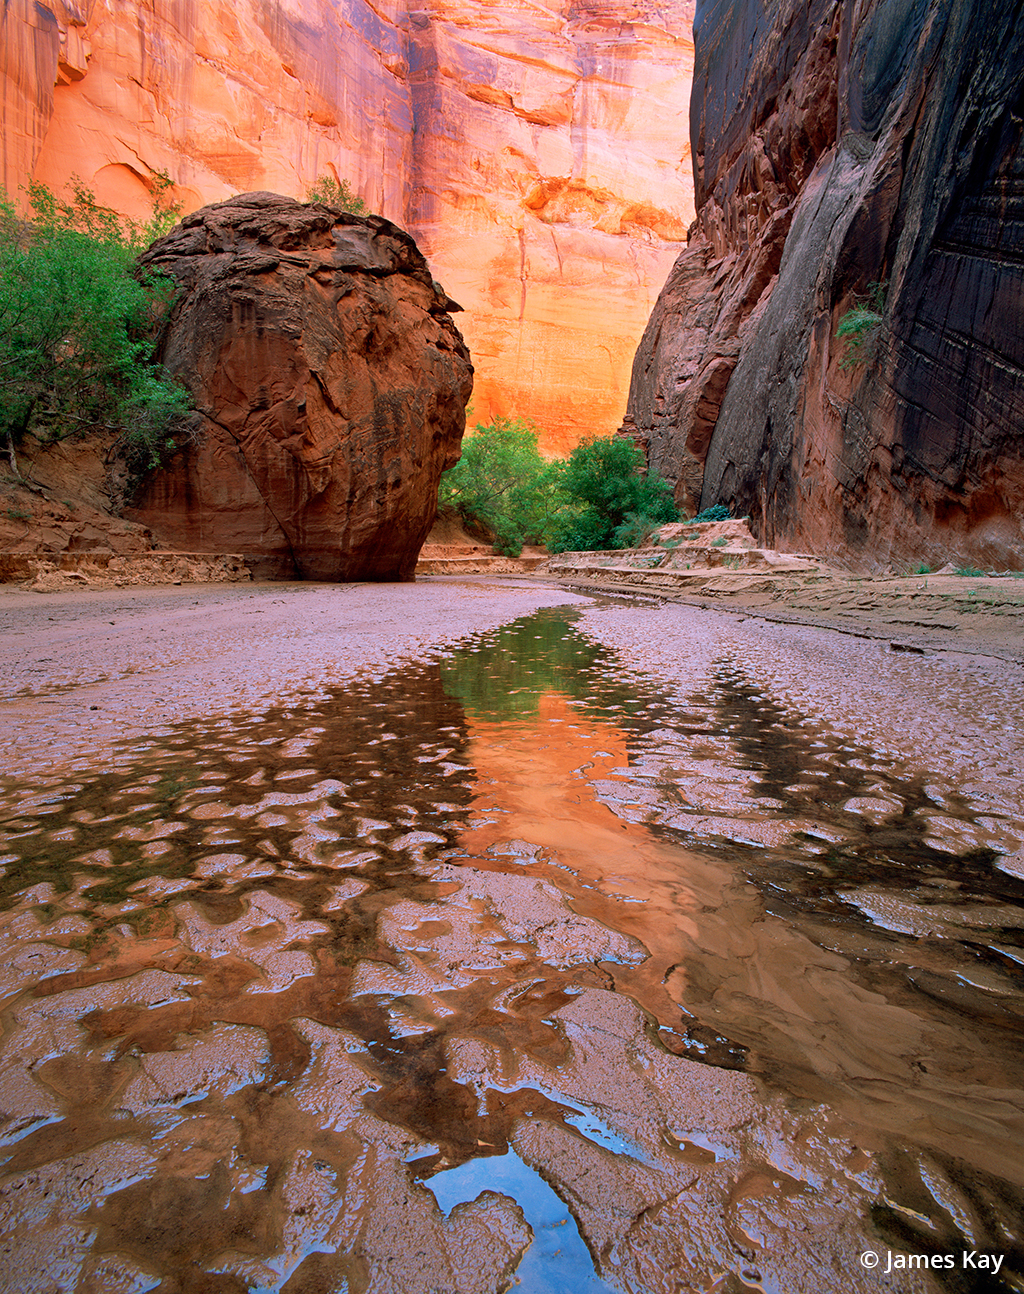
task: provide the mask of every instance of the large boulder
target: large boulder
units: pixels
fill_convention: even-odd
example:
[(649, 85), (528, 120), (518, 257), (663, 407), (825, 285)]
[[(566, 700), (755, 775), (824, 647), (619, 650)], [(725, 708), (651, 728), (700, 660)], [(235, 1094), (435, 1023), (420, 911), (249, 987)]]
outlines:
[[(626, 431), (647, 447), (650, 464), (675, 480), (679, 501), (694, 509), (723, 501), (749, 516), (763, 545), (816, 552), (865, 567), (958, 559), (965, 565), (1024, 568), (1024, 99), (1024, 3), (1020, 0), (700, 0), (695, 23), (696, 61), (691, 119), (698, 216), (689, 245), (669, 278), (636, 357)], [(871, 302), (874, 283), (883, 283), (884, 305), (860, 355), (836, 336), (839, 323), (855, 305)]]
[(412, 238), (385, 219), (256, 192), (203, 208), (154, 244), (142, 258), (144, 268), (172, 276), (181, 288), (163, 340), (163, 361), (191, 390), (200, 415), (196, 443), (146, 482), (127, 515), (150, 526), (166, 545), (191, 551), (232, 551), (258, 558), (256, 571), (266, 576), (337, 580), (411, 580), (418, 552), (435, 517), (439, 475), (458, 460), (473, 376), (468, 352), (448, 312), (457, 308), (438, 287)]

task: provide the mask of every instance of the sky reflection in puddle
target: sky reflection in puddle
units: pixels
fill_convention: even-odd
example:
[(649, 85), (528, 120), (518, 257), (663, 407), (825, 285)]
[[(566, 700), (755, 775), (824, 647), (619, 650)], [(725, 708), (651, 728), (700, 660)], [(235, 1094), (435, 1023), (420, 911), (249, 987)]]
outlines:
[(425, 1181), (446, 1218), (457, 1205), (474, 1201), (484, 1190), (506, 1195), (516, 1200), (533, 1232), (533, 1240), (515, 1274), (515, 1281), (525, 1294), (614, 1294), (614, 1290), (595, 1274), (592, 1260), (571, 1214), (559, 1197), (536, 1171), (527, 1166), (513, 1150), (502, 1156), (471, 1160), (456, 1168), (440, 1172)]

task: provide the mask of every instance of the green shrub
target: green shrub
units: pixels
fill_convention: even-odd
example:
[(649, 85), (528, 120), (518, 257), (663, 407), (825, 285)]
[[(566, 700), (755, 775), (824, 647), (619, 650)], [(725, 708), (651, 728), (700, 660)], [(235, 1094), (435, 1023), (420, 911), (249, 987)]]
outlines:
[(80, 180), (73, 180), (71, 202), (58, 199), (47, 187), (33, 183), (27, 189), (33, 219), (19, 222), (10, 203), (0, 195), (0, 430), (16, 475), (15, 446), (27, 433), (49, 442), (101, 430), (115, 430), (132, 467), (141, 471), (156, 464), (173, 447), (191, 403), (187, 394), (153, 359), (159, 324), (172, 303), (175, 286), (169, 278), (136, 272), (136, 256), (151, 240), (172, 225), (179, 211), (165, 201), (170, 180), (159, 176), (152, 219), (144, 223), (133, 222), (101, 207)]
[(33, 222), (37, 229), (46, 230), (60, 229), (73, 230), (96, 241), (122, 250), (131, 260), (173, 228), (181, 216), (182, 205), (173, 201), (172, 195), (174, 183), (166, 172), (157, 172), (150, 179), (152, 201), (150, 218), (145, 221), (135, 221), (99, 204), (94, 194), (76, 174), (70, 178), (71, 202), (57, 197), (46, 185), (32, 181), (25, 188), (33, 214)]
[(839, 366), (844, 370), (849, 370), (869, 361), (873, 358), (884, 315), (886, 282), (876, 282), (868, 285), (868, 294), (842, 316), (837, 326), (836, 337), (845, 343), (845, 352)]
[(353, 214), (360, 215), (368, 215), (368, 209), (364, 200), (353, 192), (348, 181), (344, 179), (339, 180), (329, 175), (323, 174), (318, 177), (314, 184), (307, 189), (306, 198), (307, 202), (316, 202), (340, 208)]
[(493, 535), (496, 551), (511, 556), (518, 556), (524, 543), (540, 542), (551, 505), (552, 467), (540, 457), (536, 428), (524, 418), (497, 418), (489, 425), (479, 425), (463, 439), (461, 459), (457, 465), (442, 475), (439, 492), (439, 505), (455, 508), (467, 523), (481, 523)]
[(467, 523), (482, 523), (493, 536), (497, 551), (517, 556), (525, 542), (545, 542), (552, 552), (581, 551), (628, 547), (644, 542), (659, 525), (679, 517), (668, 484), (659, 478), (642, 476), (643, 456), (630, 442), (614, 437), (590, 440), (578, 446), (567, 459), (545, 462), (538, 453), (536, 429), (527, 420), (513, 417), (497, 419), (488, 426), (480, 425), (464, 438), (461, 462), (442, 476), (438, 504), (455, 508)]
[(727, 543), (727, 538), (723, 536), (712, 540), (709, 546), (714, 547), (724, 547)]
[(565, 502), (549, 523), (545, 536), (547, 547), (552, 553), (590, 551), (598, 551), (608, 546), (609, 538), (607, 526), (593, 509)]
[(613, 548), (631, 548), (640, 546), (650, 539), (653, 533), (664, 522), (645, 512), (632, 512), (627, 514), (623, 521), (613, 532)]
[(713, 522), (730, 519), (731, 515), (729, 507), (723, 504), (716, 504), (700, 512), (685, 524), (690, 525), (695, 525), (700, 523)]
[(568, 459), (557, 462), (555, 480), (557, 508), (547, 528), (547, 545), (552, 552), (597, 550), (625, 546), (638, 534), (648, 534), (659, 525), (679, 518), (669, 484), (656, 475), (643, 475), (643, 454), (630, 441), (614, 436), (585, 440), (573, 450)]

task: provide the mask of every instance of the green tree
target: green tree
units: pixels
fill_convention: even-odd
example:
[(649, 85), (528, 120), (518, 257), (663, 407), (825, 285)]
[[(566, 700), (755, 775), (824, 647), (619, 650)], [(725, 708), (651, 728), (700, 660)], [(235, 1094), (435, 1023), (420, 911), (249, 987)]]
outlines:
[(364, 200), (353, 192), (348, 181), (344, 179), (340, 180), (325, 174), (318, 177), (314, 184), (307, 189), (306, 200), (340, 208), (353, 214), (360, 215), (368, 215), (368, 209)]
[(95, 241), (120, 250), (126, 261), (131, 261), (154, 241), (170, 231), (182, 215), (182, 204), (173, 200), (174, 182), (166, 172), (157, 172), (150, 178), (151, 200), (151, 214), (146, 221), (135, 221), (99, 204), (94, 194), (77, 175), (70, 179), (71, 200), (61, 199), (45, 185), (31, 180), (25, 188), (33, 214), (32, 222), (38, 230), (72, 230)]
[(455, 508), (465, 520), (480, 522), (494, 535), (495, 549), (507, 555), (518, 556), (524, 543), (541, 541), (551, 502), (551, 467), (539, 454), (536, 428), (524, 418), (497, 418), (489, 425), (480, 424), (464, 438), (460, 463), (442, 475), (439, 493), (439, 505)]
[(154, 343), (159, 323), (173, 299), (173, 282), (165, 277), (136, 274), (135, 257), (158, 234), (173, 224), (178, 211), (165, 201), (170, 182), (159, 184), (152, 220), (133, 223), (102, 207), (79, 180), (73, 182), (71, 202), (57, 199), (47, 187), (33, 183), (27, 188), (33, 219), (19, 222), (10, 202), (0, 194), (0, 428), (14, 474), (19, 475), (14, 447), (29, 432), (44, 441), (114, 429), (131, 467), (138, 471), (154, 466), (175, 443), (174, 430), (190, 407), (187, 393), (153, 360)]
[(836, 338), (845, 343), (845, 351), (840, 363), (841, 370), (850, 370), (873, 359), (884, 319), (887, 282), (874, 282), (868, 285), (868, 295), (857, 299), (855, 305), (842, 316), (837, 325)]
[(615, 436), (585, 440), (557, 467), (556, 488), (560, 505), (551, 517), (547, 530), (547, 546), (554, 552), (592, 550), (623, 547), (639, 541), (658, 525), (679, 518), (670, 487), (661, 477), (643, 474), (643, 454), (631, 442)]

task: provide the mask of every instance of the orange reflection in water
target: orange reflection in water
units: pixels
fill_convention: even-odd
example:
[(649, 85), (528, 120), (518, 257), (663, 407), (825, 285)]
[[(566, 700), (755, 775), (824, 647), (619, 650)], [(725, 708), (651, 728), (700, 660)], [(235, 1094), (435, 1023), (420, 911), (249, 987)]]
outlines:
[[(625, 821), (599, 798), (596, 781), (630, 783), (625, 773), (629, 760), (625, 733), (611, 723), (584, 715), (564, 695), (550, 692), (540, 696), (536, 718), (497, 722), (467, 716), (469, 743), (466, 753), (477, 773), (470, 827), (460, 835), (460, 843), (476, 863), (501, 854), (507, 867), (508, 845), (525, 855), (523, 863), (555, 883), (570, 899), (575, 910), (639, 939), (650, 951), (651, 959), (639, 968), (614, 967), (616, 987), (637, 997), (664, 1022), (678, 1022), (680, 1012), (663, 991), (664, 971), (699, 934), (694, 915), (710, 896), (698, 897), (686, 878), (691, 869), (704, 874), (708, 868), (686, 849), (657, 840), (644, 824)], [(522, 846), (538, 851), (531, 856)]]
[[(850, 958), (822, 945), (801, 923), (773, 915), (728, 848), (698, 852), (654, 834), (643, 822), (626, 821), (601, 800), (601, 783), (624, 787), (619, 805), (630, 811), (627, 736), (613, 724), (583, 715), (564, 695), (543, 694), (535, 718), (504, 723), (468, 718), (470, 759), (478, 772), (472, 812), (477, 821), (459, 839), (474, 865), (506, 870), (517, 864), (558, 887), (575, 911), (640, 941), (651, 954), (639, 967), (601, 963), (612, 988), (631, 997), (664, 1027), (678, 1033), (691, 1011), (751, 1051), (751, 1064), (760, 1067), (756, 1054), (787, 1059), (786, 1085), (805, 1098), (828, 1101), (860, 1128), (909, 1133), (925, 1144), (953, 1151), (997, 1174), (1007, 1172), (1003, 1150), (1007, 1127), (1020, 1127), (1019, 1092), (995, 1055), (976, 1071), (981, 1044), (967, 1031), (932, 1016), (918, 999), (888, 998), (859, 984)], [(982, 1083), (965, 1106), (964, 1065)], [(921, 1054), (930, 1056), (925, 1072), (914, 1066)], [(955, 1128), (944, 1117), (952, 1107), (957, 1111)], [(649, 788), (637, 783), (635, 806)]]

